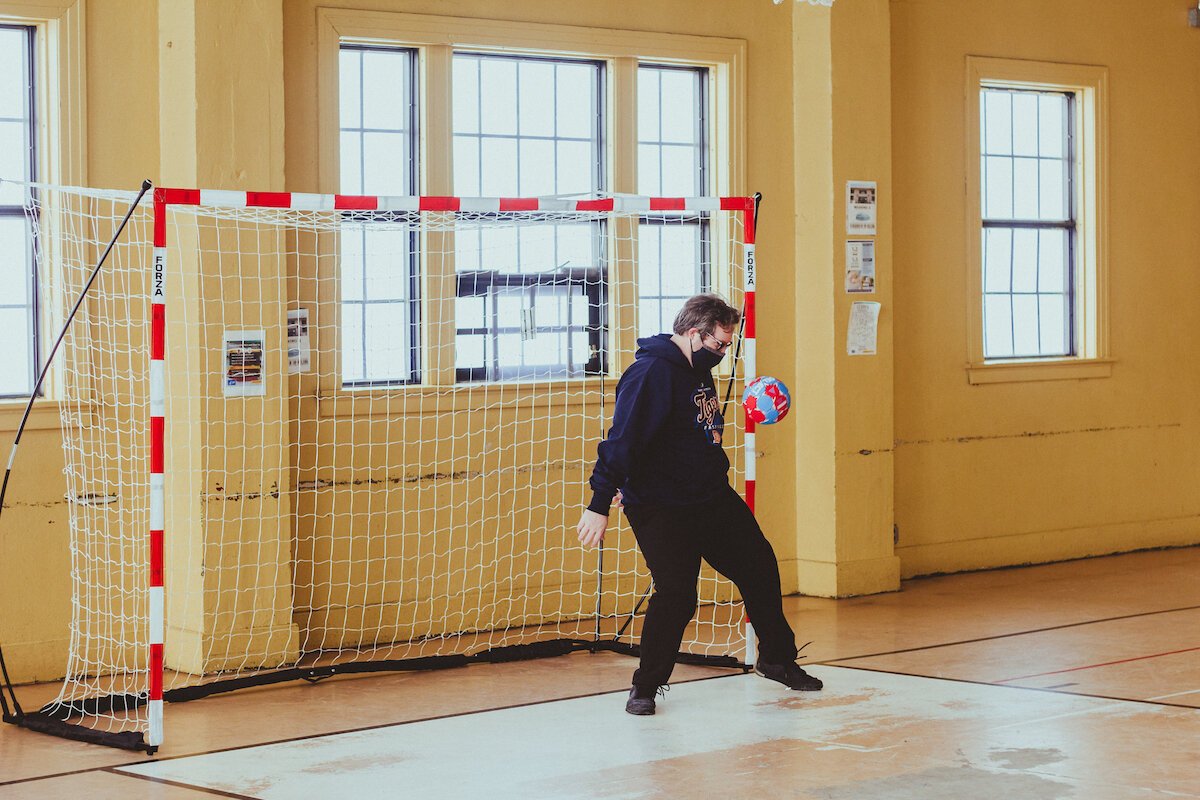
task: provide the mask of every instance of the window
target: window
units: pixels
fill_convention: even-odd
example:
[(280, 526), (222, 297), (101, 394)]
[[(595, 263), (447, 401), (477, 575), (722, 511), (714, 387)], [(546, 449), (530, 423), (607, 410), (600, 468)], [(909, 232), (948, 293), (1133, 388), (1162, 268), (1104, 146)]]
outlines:
[[(691, 197), (707, 195), (707, 160), (706, 69), (641, 64), (638, 70), (638, 193), (645, 196)], [(710, 236), (707, 214), (669, 217), (644, 217), (639, 227), (639, 308), (638, 327), (641, 337), (671, 331), (672, 321), (687, 297), (711, 289), (709, 271)]]
[[(37, 282), (31, 245), (32, 233), (23, 209), (24, 188), (5, 183), (0, 189), (0, 336), (6, 344), (0, 350), (0, 396), (6, 397), (27, 395), (33, 389), (41, 356), (39, 339)], [(33, 69), (34, 27), (0, 25), (0, 175), (23, 180), (35, 180), (36, 168)]]
[[(575, 197), (643, 194), (672, 196), (723, 195), (744, 191), (743, 109), (745, 42), (732, 39), (332, 8), (317, 9), (320, 157), (317, 167), (321, 192), (401, 194), (392, 178), (382, 190), (366, 182), (375, 175), (365, 137), (370, 133), (408, 134), (408, 193), (433, 197)], [(732, 292), (733, 287), (716, 284), (731, 235), (704, 213), (610, 218), (606, 215), (542, 213), (538, 218), (474, 211), (422, 213), (423, 230), (406, 253), (408, 294), (370, 295), (370, 264), (356, 270), (322, 258), (316, 266), (321, 278), (356, 279), (358, 286), (341, 288), (346, 324), (327, 314), (317, 324), (346, 360), (338, 371), (321, 367), (319, 381), (332, 398), (328, 415), (386, 413), (373, 392), (348, 390), (416, 383), (433, 403), (441, 387), (496, 381), (561, 380), (607, 374), (612, 354), (633, 352), (639, 331), (656, 332), (668, 327), (683, 300), (698, 291)], [(409, 54), (408, 125), (371, 123), (366, 105), (396, 96), (368, 92), (367, 61), (347, 61), (347, 53)], [(364, 306), (370, 302), (406, 304), (411, 354), (406, 373), (378, 357)], [(384, 85), (394, 93), (404, 81), (397, 77)], [(344, 73), (356, 67), (359, 83)], [(344, 224), (364, 221), (348, 214)]]
[[(417, 233), (399, 222), (389, 224), (386, 214), (366, 215), (348, 214), (340, 232), (342, 354), (342, 381), (346, 386), (417, 382), (420, 378), (420, 336), (419, 245)], [(357, 195), (418, 194), (418, 140), (416, 51), (409, 49), (342, 45), (339, 64), (341, 194)]]
[(984, 303), (983, 314), (985, 359), (1071, 356), (1076, 353), (1073, 322), (1076, 233), (1072, 143), (1074, 139), (1071, 93), (987, 88), (981, 89), (981, 182)]
[[(575, 377), (601, 370), (600, 316), (606, 301), (606, 266), (603, 223), (546, 220), (517, 226), (498, 217), (466, 216), (455, 234), (457, 282), (455, 359), (457, 381)], [(453, 54), (453, 159), (455, 195), (469, 197), (529, 197), (553, 195), (591, 195), (605, 192), (605, 171), (602, 157), (604, 66), (601, 62), (464, 53)]]
[(1105, 224), (1106, 73), (1104, 68), (974, 57), (968, 58), (967, 120), (968, 284), (971, 289), (968, 376), (971, 383), (1101, 377), (1112, 374), (1108, 353)]

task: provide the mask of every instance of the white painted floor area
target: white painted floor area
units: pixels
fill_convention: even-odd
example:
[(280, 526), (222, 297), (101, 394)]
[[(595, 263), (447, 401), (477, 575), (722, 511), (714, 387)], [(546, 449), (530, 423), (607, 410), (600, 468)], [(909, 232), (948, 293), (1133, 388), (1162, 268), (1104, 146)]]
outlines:
[[(623, 713), (624, 693), (571, 699), (116, 768), (122, 774), (256, 798), (548, 798), (769, 797), (835, 800), (1117, 799), (1200, 797), (1200, 713), (1192, 709), (834, 667), (810, 667), (828, 687), (820, 693), (798, 693), (752, 675), (737, 675), (674, 685), (654, 717), (634, 717)], [(1133, 742), (1160, 757), (1131, 762), (1126, 756)]]

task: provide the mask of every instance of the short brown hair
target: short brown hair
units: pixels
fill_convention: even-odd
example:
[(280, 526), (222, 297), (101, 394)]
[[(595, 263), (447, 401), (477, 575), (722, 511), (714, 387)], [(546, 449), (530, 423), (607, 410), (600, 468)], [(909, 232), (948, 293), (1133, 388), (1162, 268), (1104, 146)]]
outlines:
[(692, 328), (711, 333), (718, 326), (731, 329), (738, 324), (741, 318), (741, 313), (730, 305), (719, 295), (712, 293), (707, 293), (694, 296), (688, 299), (674, 320), (673, 329), (674, 334), (682, 335)]

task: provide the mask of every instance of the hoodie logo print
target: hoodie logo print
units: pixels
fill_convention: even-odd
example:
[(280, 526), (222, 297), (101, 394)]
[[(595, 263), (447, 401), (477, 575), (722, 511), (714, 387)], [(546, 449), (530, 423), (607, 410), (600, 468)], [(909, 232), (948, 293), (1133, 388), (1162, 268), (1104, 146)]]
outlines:
[(719, 412), (720, 402), (714, 391), (708, 387), (700, 386), (693, 397), (693, 402), (698, 409), (698, 413), (695, 419), (698, 426), (702, 429), (713, 445), (719, 446), (722, 440), (723, 424), (723, 419)]

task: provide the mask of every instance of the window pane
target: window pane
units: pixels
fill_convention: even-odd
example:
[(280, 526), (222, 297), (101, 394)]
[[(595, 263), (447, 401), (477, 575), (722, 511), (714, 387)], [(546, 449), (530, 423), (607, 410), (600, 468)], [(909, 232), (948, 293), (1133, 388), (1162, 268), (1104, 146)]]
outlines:
[(1012, 357), (1012, 330), (1011, 299), (1009, 295), (987, 295), (984, 299), (984, 332), (985, 358)]
[(638, 278), (641, 292), (643, 296), (655, 296), (659, 294), (659, 279), (662, 227), (658, 226), (642, 225), (639, 229), (638, 268)]
[[(0, 121), (0, 176), (17, 178), (23, 180), (28, 179), (29, 155), (27, 134), (29, 125), (27, 121)], [(0, 189), (0, 205), (20, 205), (23, 201), (23, 192), (20, 187), (8, 183)]]
[(1066, 95), (1056, 94), (1054, 95), (1040, 95), (1039, 100), (1040, 107), (1039, 114), (1039, 155), (1044, 157), (1061, 158), (1065, 157), (1065, 144), (1064, 127), (1068, 104)]
[(1013, 271), (1012, 292), (1035, 292), (1037, 288), (1037, 268), (1038, 232), (1033, 229), (1019, 229), (1013, 231), (1013, 252), (1012, 267)]
[(1012, 111), (1011, 96), (1008, 92), (989, 90), (984, 90), (982, 107), (984, 131), (983, 142), (983, 153), (991, 155), (1006, 155), (1012, 153)]
[(342, 318), (341, 322), (342, 334), (341, 348), (343, 381), (348, 382), (360, 381), (364, 379), (363, 357), (363, 305), (354, 303), (344, 303), (342, 309)]
[(662, 290), (664, 294), (690, 296), (701, 291), (698, 273), (700, 226), (686, 225), (668, 226), (662, 227)]
[(1062, 160), (1043, 160), (1039, 160), (1040, 180), (1040, 218), (1046, 220), (1061, 220), (1067, 218), (1065, 180), (1066, 162)]
[(559, 265), (555, 251), (555, 240), (553, 228), (545, 225), (537, 225), (518, 229), (518, 240), (520, 267), (522, 272), (541, 272), (554, 271)]
[(555, 233), (557, 246), (556, 265), (573, 268), (600, 268), (600, 257), (597, 251), (598, 240), (596, 228), (591, 224), (555, 225)]
[(1040, 355), (1039, 344), (1039, 332), (1038, 299), (1036, 295), (1014, 295), (1012, 299), (1014, 355)]
[(558, 136), (588, 139), (594, 138), (596, 129), (596, 67), (591, 65), (559, 64), (557, 68), (557, 111), (556, 116)]
[[(480, 78), (479, 83), (480, 111), (480, 129), (483, 134), (516, 135), (517, 128), (516, 62), (505, 59), (479, 59)], [(458, 86), (453, 91), (458, 92)]]
[(694, 147), (663, 146), (662, 151), (662, 170), (663, 178), (661, 191), (664, 196), (677, 197), (690, 197), (697, 195), (697, 183), (699, 175), (698, 154)]
[(498, 366), (502, 370), (506, 368), (514, 369), (520, 367), (522, 362), (521, 341), (519, 334), (500, 334), (496, 336)]
[(1011, 263), (1012, 231), (1007, 229), (985, 229), (984, 234), (985, 241), (984, 258), (984, 292), (1008, 292), (1011, 287)]
[[(0, 217), (0, 306), (15, 305), (28, 305), (30, 300), (31, 263), (28, 251), (28, 224), (23, 216), (17, 217)], [(2, 341), (6, 342), (8, 348), (16, 340), (6, 337)]]
[(1037, 160), (1028, 158), (1018, 158), (1013, 160), (1014, 204), (1012, 216), (1017, 219), (1038, 219), (1038, 201), (1039, 189)]
[(697, 142), (697, 127), (698, 119), (697, 72), (690, 70), (662, 70), (661, 75), (662, 86), (661, 97), (661, 120), (662, 132), (661, 137), (664, 142), (672, 142), (693, 144)]
[(365, 235), (365, 295), (368, 300), (405, 300), (409, 293), (409, 234), (406, 230), (384, 229), (379, 226), (368, 226)]
[(407, 127), (408, 105), (406, 98), (408, 82), (407, 57), (404, 51), (368, 51), (362, 53), (362, 84), (363, 102), (362, 113), (363, 127), (372, 129), (403, 130)]
[(1038, 95), (1033, 93), (1025, 92), (1012, 93), (1013, 154), (1020, 156), (1036, 156), (1038, 151)]
[(0, 334), (5, 342), (17, 342), (26, 343), (21, 347), (11, 346), (0, 348), (0, 395), (19, 395), (29, 393), (32, 387), (30, 360), (30, 329), (27, 310), (23, 308), (18, 309), (0, 308)]
[(638, 135), (639, 141), (659, 141), (661, 137), (659, 124), (660, 106), (659, 99), (661, 70), (655, 69), (639, 68), (637, 82), (638, 104)]
[(366, 349), (367, 368), (365, 378), (374, 381), (384, 381), (395, 380), (399, 377), (408, 377), (410, 360), (407, 309), (407, 303), (373, 303), (365, 306), (364, 345)]
[(363, 192), (369, 195), (405, 195), (410, 193), (411, 183), (408, 179), (408, 147), (406, 134), (368, 132), (363, 135), (363, 162), (365, 166), (365, 173), (363, 177)]
[(486, 337), (481, 335), (460, 335), (456, 340), (456, 368), (482, 368), (485, 363), (485, 347)]
[(476, 296), (458, 297), (455, 304), (456, 320), (460, 328), (469, 329), (476, 329), (485, 327), (485, 311), (484, 298)]
[(341, 175), (340, 180), (340, 191), (344, 194), (363, 194), (361, 163), (361, 133), (343, 131), (340, 140), (341, 149), (339, 166)]
[(503, 272), (519, 272), (519, 266), (517, 248), (517, 234), (515, 226), (497, 226), (484, 228), (481, 233), (481, 247), (480, 260), (482, 269)]
[(555, 194), (555, 149), (553, 141), (540, 139), (521, 139), (520, 144), (520, 181), (519, 194), (523, 197), (534, 197)]
[(5, 79), (0, 81), (0, 117), (23, 119), (27, 117), (28, 85), (26, 80), (28, 56), (27, 47), (28, 35), (26, 29), (0, 29), (0, 73)]
[(464, 136), (454, 136), (454, 180), (455, 194), (460, 197), (476, 197), (481, 196), (479, 162), (479, 138)]
[(513, 138), (484, 138), (481, 143), (482, 172), (481, 177), (481, 196), (519, 196), (517, 181), (517, 140)]
[(1041, 353), (1047, 355), (1062, 355), (1068, 353), (1068, 339), (1066, 327), (1066, 310), (1065, 295), (1059, 294), (1044, 294), (1039, 296), (1040, 326), (1040, 341)]
[(598, 186), (595, 174), (594, 151), (592, 142), (561, 141), (557, 145), (557, 171), (556, 194), (576, 194), (594, 192)]
[(538, 61), (524, 61), (519, 64), (519, 109), (520, 131), (523, 136), (534, 136), (553, 137), (555, 133), (555, 106), (550, 100), (554, 95), (554, 79), (555, 67), (553, 63)]
[(669, 333), (673, 332), (673, 325), (675, 317), (677, 316), (687, 298), (683, 297), (678, 297), (674, 298), (663, 298), (661, 309), (661, 319), (659, 331)]
[(1059, 292), (1068, 290), (1066, 266), (1067, 257), (1067, 232), (1063, 230), (1044, 230), (1039, 232), (1039, 269), (1038, 290), (1044, 292)]
[(453, 125), (455, 133), (479, 133), (479, 60), (470, 58), (453, 58), (452, 77), (454, 90), (452, 94), (453, 110)]
[(644, 196), (663, 196), (660, 168), (660, 158), (661, 146), (640, 144), (638, 148), (638, 193)]
[(343, 227), (340, 237), (341, 288), (343, 301), (360, 301), (364, 299), (363, 270), (364, 249), (363, 244), (364, 232), (362, 226), (348, 226)]
[(1013, 215), (1013, 188), (1012, 159), (1005, 157), (986, 157), (984, 161), (984, 190), (985, 204), (984, 217), (991, 219), (1010, 219)]

